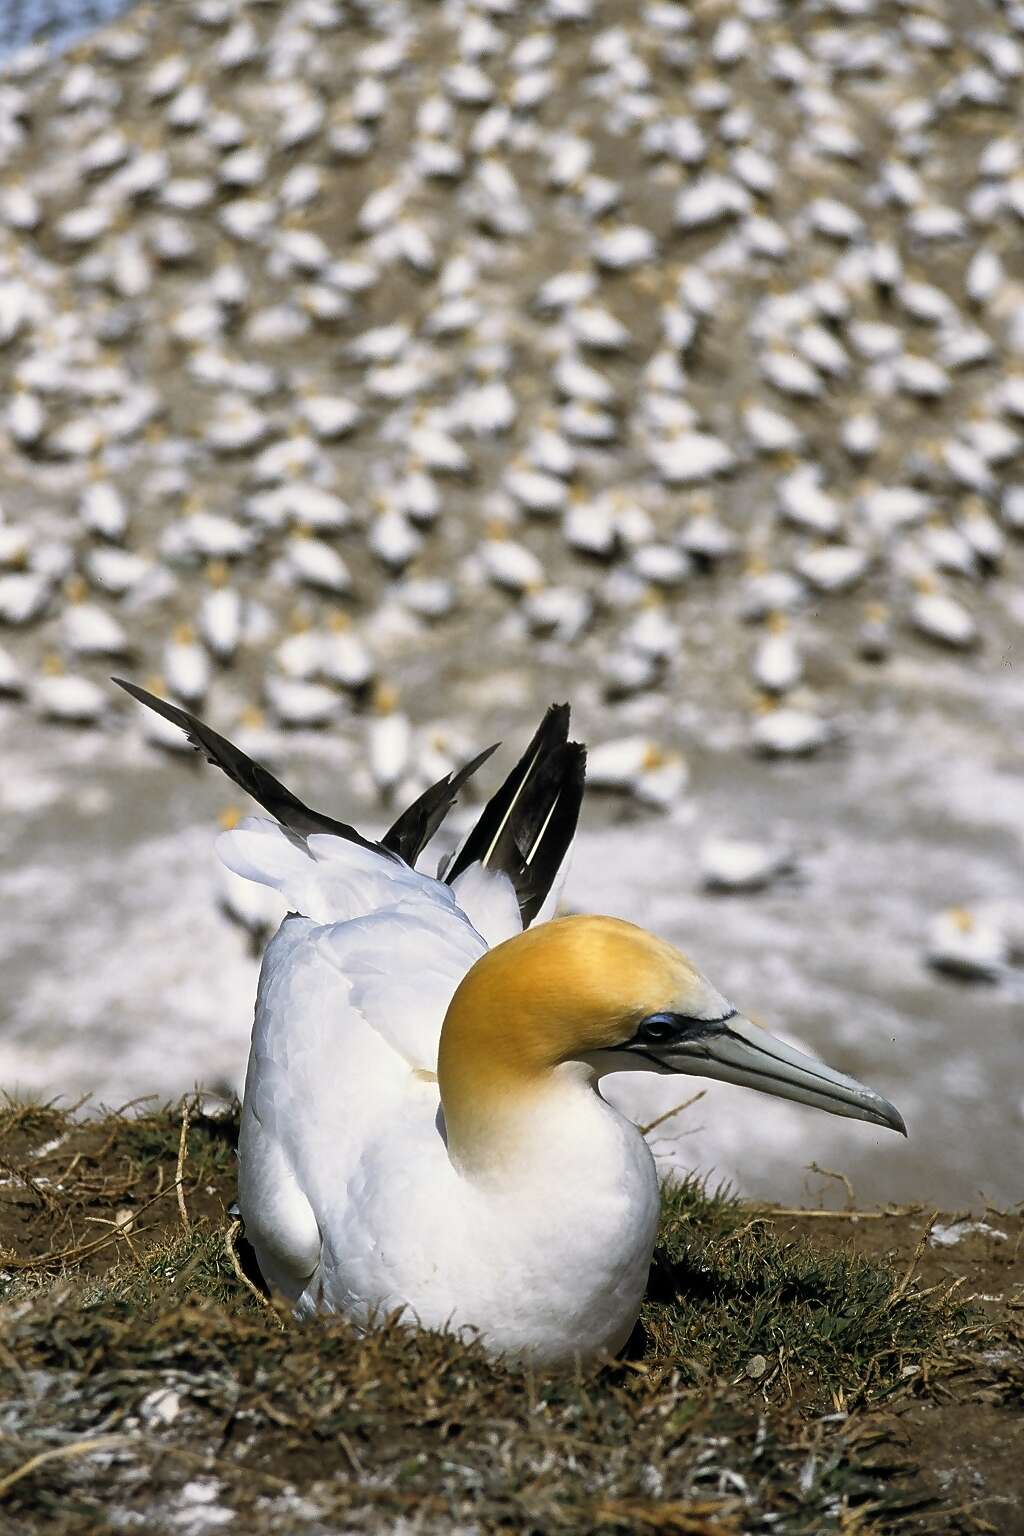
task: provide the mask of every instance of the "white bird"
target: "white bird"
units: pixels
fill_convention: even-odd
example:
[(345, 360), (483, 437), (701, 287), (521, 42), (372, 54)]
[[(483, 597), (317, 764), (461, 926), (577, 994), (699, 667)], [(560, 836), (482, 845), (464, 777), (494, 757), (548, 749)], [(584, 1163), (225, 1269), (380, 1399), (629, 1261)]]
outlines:
[(241, 642), (244, 626), (244, 606), (240, 593), (229, 584), (229, 569), (223, 562), (213, 561), (207, 568), (206, 574), (209, 586), (200, 603), (197, 618), (197, 628), (202, 641), (217, 661), (227, 663), (233, 659)]
[(328, 681), (354, 693), (366, 688), (373, 679), (376, 668), (372, 654), (364, 642), (351, 628), (351, 621), (346, 613), (336, 612), (329, 617), (328, 631), (320, 640), (318, 652), (318, 665), (323, 675)]
[(721, 438), (709, 433), (685, 431), (665, 439), (652, 441), (649, 450), (650, 456), (659, 475), (668, 485), (693, 485), (706, 482), (733, 469), (735, 465), (735, 456), (732, 450)]
[(515, 499), (527, 512), (542, 516), (553, 516), (564, 510), (569, 497), (569, 490), (563, 479), (553, 474), (514, 464), (505, 473), (504, 484)]
[(541, 587), (544, 582), (544, 568), (539, 558), (524, 545), (507, 537), (503, 528), (496, 526), (490, 530), (491, 536), (481, 542), (478, 549), (484, 573), (495, 586), (517, 595)]
[(658, 249), (656, 237), (647, 229), (637, 225), (621, 225), (608, 228), (596, 235), (591, 245), (591, 256), (597, 266), (612, 271), (622, 271), (645, 266), (655, 260)]
[(409, 578), (396, 585), (395, 590), (403, 605), (421, 618), (432, 621), (443, 618), (453, 611), (457, 601), (457, 593), (453, 583), (442, 577), (417, 576)]
[(834, 733), (830, 722), (807, 710), (793, 705), (776, 707), (773, 701), (755, 721), (752, 731), (752, 744), (758, 753), (771, 757), (789, 757), (808, 756), (818, 751), (832, 739)]
[(88, 725), (96, 723), (106, 712), (109, 701), (108, 693), (90, 678), (65, 673), (58, 659), (49, 656), (44, 662), (43, 675), (37, 679), (31, 689), (32, 702), (38, 711), (46, 718), (65, 724)]
[(264, 685), (266, 698), (272, 712), (281, 725), (294, 729), (322, 727), (334, 723), (341, 711), (341, 700), (334, 690), (318, 682), (267, 675)]
[(169, 690), (185, 703), (198, 704), (204, 699), (209, 687), (211, 670), (209, 656), (190, 625), (182, 624), (175, 627), (163, 653), (163, 668)]
[(929, 924), (926, 945), (927, 961), (937, 970), (969, 979), (996, 980), (1008, 968), (1010, 957), (1009, 944), (999, 925), (983, 913), (977, 914), (962, 906), (939, 912)]
[(108, 657), (123, 657), (129, 654), (131, 646), (127, 633), (118, 620), (104, 608), (86, 600), (88, 590), (83, 578), (75, 576), (67, 584), (65, 593), (68, 603), (62, 616), (62, 641), (73, 655), (85, 658)]
[(804, 445), (804, 435), (798, 426), (782, 413), (754, 400), (745, 407), (743, 414), (743, 424), (745, 431), (759, 451), (766, 454), (796, 453)]
[(303, 397), (300, 407), (302, 414), (317, 438), (323, 441), (333, 441), (348, 435), (359, 425), (363, 414), (360, 405), (344, 396), (310, 393)]
[(46, 574), (36, 571), (14, 571), (0, 575), (0, 623), (17, 626), (30, 624), (43, 615), (50, 603), (53, 592), (53, 584)]
[(9, 698), (20, 697), (25, 691), (25, 678), (20, 665), (5, 647), (0, 646), (0, 697)]
[(290, 575), (299, 582), (312, 588), (343, 596), (351, 592), (352, 582), (348, 567), (340, 554), (331, 545), (300, 530), (287, 541), (284, 550), (286, 564)]
[(382, 508), (372, 520), (367, 536), (367, 546), (385, 568), (400, 573), (417, 556), (422, 546), (422, 539), (401, 510), (384, 499)]
[(37, 395), (25, 389), (16, 389), (11, 397), (6, 416), (6, 426), (13, 440), (21, 447), (29, 448), (38, 444), (46, 433), (48, 420), (45, 410)]
[(409, 765), (412, 745), (412, 729), (407, 715), (397, 707), (398, 699), (394, 690), (387, 684), (378, 684), (373, 699), (374, 716), (370, 721), (367, 736), (367, 748), (371, 774), (383, 803), (389, 804)]
[(961, 650), (972, 649), (978, 642), (979, 637), (977, 624), (969, 610), (955, 598), (948, 594), (935, 589), (927, 576), (919, 582), (919, 589), (912, 601), (909, 614), (912, 626), (924, 636), (952, 649)]
[(881, 438), (881, 426), (877, 416), (871, 411), (864, 409), (856, 409), (842, 421), (841, 434), (843, 446), (848, 454), (855, 459), (868, 459), (877, 451)]
[(123, 541), (128, 528), (128, 511), (123, 497), (117, 487), (105, 480), (97, 478), (89, 483), (83, 491), (79, 505), (79, 516), (85, 528), (115, 543)]
[(785, 852), (753, 841), (721, 837), (707, 838), (702, 844), (698, 854), (702, 884), (709, 890), (725, 892), (749, 892), (761, 890), (780, 876), (792, 871), (793, 859)]
[(870, 562), (868, 554), (861, 548), (843, 544), (823, 544), (818, 547), (801, 551), (794, 560), (796, 570), (812, 588), (820, 592), (833, 593), (849, 591), (857, 585), (866, 573)]
[(767, 616), (768, 633), (758, 642), (752, 662), (752, 676), (758, 687), (768, 694), (784, 694), (796, 688), (803, 677), (803, 661), (794, 639), (788, 631), (786, 615), (772, 613)]
[(567, 741), (568, 707), (554, 708), (439, 880), (416, 872), (415, 861), (480, 759), (426, 791), (376, 843), (309, 808), (202, 723), (129, 686), (129, 692), (179, 723), (233, 779), (246, 785), (281, 822), (254, 819), (220, 836), (219, 851), (229, 869), (280, 891), (291, 911), (265, 952), (239, 1141), (239, 1205), (264, 1278), (302, 1315), (337, 1310), (361, 1326), (396, 1312), (409, 1324), (476, 1333), (488, 1350), (544, 1366), (603, 1359), (621, 1349), (634, 1328), (646, 1282), (660, 1210), (655, 1162), (640, 1131), (600, 1096), (602, 1075), (626, 1069), (720, 1077), (904, 1132), (902, 1118), (880, 1095), (776, 1039), (746, 1019), (670, 944), (618, 918), (579, 916), (528, 926), (540, 913), (573, 837), (583, 788), (583, 748)]

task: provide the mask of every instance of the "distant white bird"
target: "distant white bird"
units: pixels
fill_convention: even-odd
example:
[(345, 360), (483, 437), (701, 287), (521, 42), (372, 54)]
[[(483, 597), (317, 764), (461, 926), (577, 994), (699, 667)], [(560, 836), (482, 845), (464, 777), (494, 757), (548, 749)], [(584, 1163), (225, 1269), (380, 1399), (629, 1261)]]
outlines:
[(211, 562), (206, 571), (209, 588), (201, 600), (197, 615), (197, 629), (202, 641), (216, 660), (226, 664), (234, 659), (242, 640), (244, 625), (244, 608), (241, 595), (230, 583), (230, 573), (224, 562)]
[(405, 773), (409, 763), (412, 744), (412, 729), (407, 715), (398, 708), (398, 696), (390, 686), (382, 683), (376, 687), (373, 702), (374, 714), (370, 720), (367, 733), (367, 749), (371, 774), (382, 801), (389, 804), (398, 785)]
[(797, 453), (804, 444), (804, 435), (800, 428), (785, 415), (755, 400), (747, 404), (743, 412), (743, 428), (760, 452), (768, 454)]
[(334, 723), (341, 713), (341, 700), (334, 690), (318, 682), (292, 679), (267, 675), (264, 685), (267, 702), (274, 716), (282, 726), (293, 728), (318, 728)]
[(819, 374), (806, 360), (795, 352), (780, 345), (776, 345), (765, 350), (759, 358), (760, 368), (767, 382), (782, 393), (798, 399), (817, 399), (823, 392), (823, 384)]
[(934, 588), (929, 582), (924, 581), (913, 598), (910, 607), (910, 620), (913, 627), (925, 637), (955, 650), (969, 650), (978, 643), (979, 635), (976, 622), (967, 608), (955, 598)]
[(169, 691), (185, 704), (201, 704), (209, 688), (211, 673), (209, 656), (189, 624), (177, 625), (163, 650), (163, 671)]
[(516, 594), (520, 594), (543, 585), (545, 575), (543, 566), (537, 556), (524, 545), (503, 535), (500, 529), (492, 528), (490, 537), (484, 540), (478, 547), (484, 572), (494, 585)]
[(799, 685), (803, 675), (803, 661), (794, 639), (788, 628), (785, 614), (769, 614), (767, 620), (769, 632), (759, 640), (752, 661), (752, 676), (759, 689), (770, 694), (786, 694)]
[(284, 549), (285, 559), (289, 572), (296, 581), (315, 589), (319, 589), (341, 596), (348, 595), (352, 589), (352, 581), (347, 564), (339, 553), (330, 545), (300, 530), (288, 540)]
[(358, 692), (366, 688), (374, 679), (376, 667), (372, 654), (365, 643), (352, 628), (349, 617), (341, 612), (330, 615), (328, 632), (322, 638), (319, 654), (319, 666), (327, 680), (352, 692)]
[(12, 395), (6, 411), (6, 427), (12, 438), (21, 448), (35, 447), (42, 439), (47, 431), (48, 419), (45, 409), (38, 396), (25, 389), (18, 389)]
[[(684, 790), (688, 774), (685, 763), (679, 754), (668, 754), (655, 742), (638, 734), (602, 742), (588, 751), (587, 774), (590, 785), (595, 789), (629, 794), (643, 799), (646, 785), (652, 776), (661, 775), (666, 766), (670, 767), (672, 799)], [(660, 786), (655, 776), (655, 795)]]
[(505, 474), (504, 482), (511, 494), (526, 511), (536, 515), (553, 516), (563, 511), (567, 503), (569, 492), (564, 480), (542, 470), (513, 465)]
[(44, 574), (36, 571), (16, 571), (7, 573), (0, 573), (0, 623), (17, 626), (28, 625), (42, 617), (51, 602), (53, 587), (51, 580)]
[(390, 570), (398, 572), (403, 570), (417, 557), (422, 545), (422, 539), (399, 508), (386, 505), (372, 518), (367, 539), (369, 550)]
[(864, 549), (848, 544), (825, 543), (802, 551), (796, 556), (794, 563), (796, 571), (811, 587), (820, 592), (831, 593), (850, 591), (862, 580), (870, 566), (869, 556)]
[(100, 478), (95, 478), (84, 488), (79, 505), (79, 516), (85, 528), (113, 542), (122, 542), (127, 533), (129, 522), (128, 510), (123, 497), (115, 485)]
[(88, 587), (80, 577), (70, 580), (65, 590), (66, 603), (61, 622), (63, 643), (74, 656), (85, 658), (123, 658), (129, 654), (132, 647), (123, 625), (102, 606), (87, 600)]
[(57, 659), (50, 657), (45, 660), (43, 673), (31, 686), (30, 694), (33, 705), (43, 717), (61, 723), (77, 725), (89, 725), (97, 723), (107, 711), (109, 700), (108, 693), (96, 683), (85, 677), (65, 673)]
[(5, 647), (0, 646), (0, 697), (9, 698), (14, 698), (22, 696), (26, 690), (26, 681), (22, 667)]
[(702, 885), (709, 890), (735, 892), (760, 891), (793, 869), (793, 861), (790, 855), (781, 850), (758, 842), (724, 837), (705, 838), (698, 853)]
[(825, 536), (834, 536), (841, 530), (843, 514), (839, 501), (822, 485), (822, 472), (817, 465), (805, 463), (799, 465), (779, 481), (777, 490), (780, 510), (787, 521), (806, 531)]
[(767, 708), (756, 718), (752, 728), (752, 742), (756, 752), (773, 757), (808, 756), (818, 751), (832, 739), (834, 733), (830, 722), (805, 709), (790, 705), (779, 707)]
[(353, 432), (361, 422), (363, 413), (359, 405), (346, 397), (325, 394), (309, 393), (303, 397), (300, 408), (311, 429), (320, 440), (333, 441), (346, 436)]
[(1009, 947), (1004, 932), (984, 914), (977, 914), (964, 907), (954, 907), (938, 913), (929, 924), (926, 942), (927, 960), (935, 969), (969, 979), (993, 981), (1006, 971), (1010, 958)]
[(735, 464), (735, 454), (723, 440), (710, 433), (696, 432), (683, 432), (678, 435), (651, 443), (649, 451), (658, 474), (668, 485), (692, 485), (704, 483), (731, 470)]

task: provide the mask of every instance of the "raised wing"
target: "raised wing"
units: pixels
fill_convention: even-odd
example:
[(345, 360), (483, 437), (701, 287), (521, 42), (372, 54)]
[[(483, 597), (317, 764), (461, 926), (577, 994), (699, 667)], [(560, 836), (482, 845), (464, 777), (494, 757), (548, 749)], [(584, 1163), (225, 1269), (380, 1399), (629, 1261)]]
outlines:
[(138, 701), (180, 728), (194, 747), (287, 828), (303, 837), (313, 833), (330, 833), (365, 848), (403, 859), (412, 866), (454, 805), (462, 787), (497, 748), (495, 743), (453, 774), (449, 773), (427, 789), (406, 809), (378, 843), (365, 838), (354, 828), (306, 805), (265, 768), (193, 714), (127, 681), (116, 677), (111, 680)]
[(584, 789), (586, 747), (568, 740), (569, 704), (551, 706), (519, 762), (487, 805), (445, 873), (445, 880), (452, 884), (473, 865), (507, 874), (515, 891), (524, 929), (538, 915), (575, 834)]

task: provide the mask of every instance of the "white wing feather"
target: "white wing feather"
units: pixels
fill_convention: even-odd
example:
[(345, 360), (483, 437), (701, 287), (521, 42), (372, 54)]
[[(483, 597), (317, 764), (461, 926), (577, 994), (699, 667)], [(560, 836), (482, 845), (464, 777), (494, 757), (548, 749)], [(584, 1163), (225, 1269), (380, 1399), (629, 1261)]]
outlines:
[(329, 834), (310, 836), (307, 851), (272, 822), (250, 820), (218, 839), (218, 853), (230, 869), (278, 889), (294, 910), (267, 949), (261, 970), (240, 1135), (239, 1199), (247, 1230), (267, 1279), (294, 1301), (309, 1288), (321, 1259), (321, 1232), (317, 1214), (345, 1200), (365, 1152), (391, 1125), (433, 1124), (438, 1092), (428, 1077), (435, 1072), (441, 1024), (454, 990), (487, 945), (446, 885)]
[(492, 947), (522, 932), (522, 919), (514, 886), (508, 875), (503, 872), (486, 869), (481, 863), (474, 863), (461, 873), (450, 887), (460, 908), (467, 914), (476, 929), (486, 940), (488, 947)]

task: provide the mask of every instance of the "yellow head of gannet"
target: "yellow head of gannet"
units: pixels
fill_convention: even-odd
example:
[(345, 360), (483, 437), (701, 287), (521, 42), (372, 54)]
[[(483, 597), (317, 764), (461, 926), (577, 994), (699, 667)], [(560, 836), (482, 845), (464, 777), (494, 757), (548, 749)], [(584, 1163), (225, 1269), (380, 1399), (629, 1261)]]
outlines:
[(558, 1092), (562, 1067), (575, 1062), (595, 1076), (626, 1070), (689, 1074), (729, 1081), (907, 1133), (900, 1113), (879, 1094), (783, 1042), (739, 1014), (674, 946), (633, 924), (606, 916), (569, 916), (527, 930), (485, 953), (468, 972), (451, 1001), (441, 1032), (437, 1073), (451, 1156), (467, 1171), (499, 1161), (507, 1154), (509, 1137), (528, 1133), (530, 1111), (540, 1096)]

